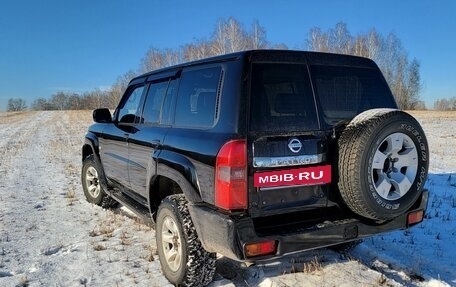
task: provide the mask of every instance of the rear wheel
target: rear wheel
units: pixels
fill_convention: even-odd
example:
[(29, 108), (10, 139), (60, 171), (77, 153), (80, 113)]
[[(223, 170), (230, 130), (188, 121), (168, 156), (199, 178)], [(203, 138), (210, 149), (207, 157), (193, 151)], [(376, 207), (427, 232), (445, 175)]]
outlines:
[(187, 208), (184, 195), (173, 195), (164, 199), (159, 207), (157, 216), (156, 229), (157, 248), (162, 270), (166, 278), (172, 283), (178, 286), (197, 286), (206, 285), (211, 282), (215, 272), (216, 254), (205, 251), (198, 238)]
[(353, 119), (339, 139), (339, 180), (338, 185), (343, 200), (352, 211), (366, 218), (377, 220), (390, 220), (404, 213), (415, 203), (422, 191), (427, 176), (428, 166), (428, 147), (425, 135), (419, 124), (413, 117), (406, 113), (398, 110), (384, 109), (373, 109), (365, 112)]

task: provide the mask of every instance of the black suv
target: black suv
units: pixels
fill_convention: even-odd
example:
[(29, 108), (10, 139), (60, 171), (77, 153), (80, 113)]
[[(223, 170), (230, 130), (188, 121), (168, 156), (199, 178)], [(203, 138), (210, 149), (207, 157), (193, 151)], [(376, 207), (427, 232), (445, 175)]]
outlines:
[(408, 114), (399, 110), (385, 80), (376, 64), (368, 58), (300, 51), (257, 50), (236, 53), (179, 65), (145, 74), (133, 79), (112, 116), (108, 109), (96, 109), (93, 114), (95, 124), (89, 128), (82, 151), (82, 182), (87, 201), (106, 207), (118, 201), (155, 226), (158, 252), (163, 272), (170, 282), (177, 285), (206, 285), (211, 281), (215, 271), (216, 253), (240, 261), (258, 261), (297, 251), (350, 243), (378, 233), (409, 227), (422, 221), (429, 193), (423, 188), (427, 175), (429, 156), (427, 141), (419, 123)]

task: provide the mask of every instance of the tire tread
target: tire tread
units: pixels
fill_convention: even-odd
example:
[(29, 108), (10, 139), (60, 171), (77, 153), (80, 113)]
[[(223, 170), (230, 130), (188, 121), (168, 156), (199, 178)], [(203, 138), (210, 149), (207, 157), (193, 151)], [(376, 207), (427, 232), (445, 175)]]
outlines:
[(372, 109), (360, 114), (352, 120), (341, 135), (338, 141), (339, 151), (338, 165), (339, 171), (339, 180), (338, 184), (341, 196), (345, 203), (351, 210), (357, 214), (370, 219), (379, 220), (387, 220), (391, 219), (391, 215), (387, 214), (381, 214), (371, 209), (366, 199), (366, 193), (360, 191), (361, 183), (361, 167), (363, 166), (361, 154), (366, 150), (366, 144), (377, 131), (379, 125), (388, 118), (398, 116), (414, 119), (406, 113), (399, 110), (389, 109)]

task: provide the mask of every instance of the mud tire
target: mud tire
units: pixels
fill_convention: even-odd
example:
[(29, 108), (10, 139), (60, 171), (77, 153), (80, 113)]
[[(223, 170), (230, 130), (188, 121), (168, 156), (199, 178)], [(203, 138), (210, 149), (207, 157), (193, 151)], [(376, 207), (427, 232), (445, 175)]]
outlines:
[[(216, 254), (205, 251), (198, 237), (187, 207), (187, 202), (183, 194), (166, 197), (160, 204), (157, 216), (156, 231), (157, 249), (163, 274), (173, 284), (177, 286), (205, 286), (211, 282), (215, 273), (216, 267)], [(180, 263), (173, 265), (175, 262), (170, 263), (165, 254), (170, 252), (175, 247), (174, 255), (180, 256)], [(171, 229), (175, 243), (168, 243), (165, 237), (169, 237), (171, 233), (166, 234), (167, 229)]]

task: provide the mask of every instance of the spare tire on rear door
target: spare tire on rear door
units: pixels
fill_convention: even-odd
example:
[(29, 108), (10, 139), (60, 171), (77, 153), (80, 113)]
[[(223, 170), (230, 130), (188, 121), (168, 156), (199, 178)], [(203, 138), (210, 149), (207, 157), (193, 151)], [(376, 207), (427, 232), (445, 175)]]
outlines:
[(406, 212), (416, 201), (422, 192), (423, 187), (426, 180), (429, 162), (428, 144), (424, 133), (418, 122), (410, 115), (400, 110), (388, 109), (373, 109), (361, 113), (351, 121), (341, 135), (338, 142), (339, 146), (339, 180), (338, 184), (342, 199), (351, 210), (362, 217), (377, 220), (387, 220), (392, 219)]

